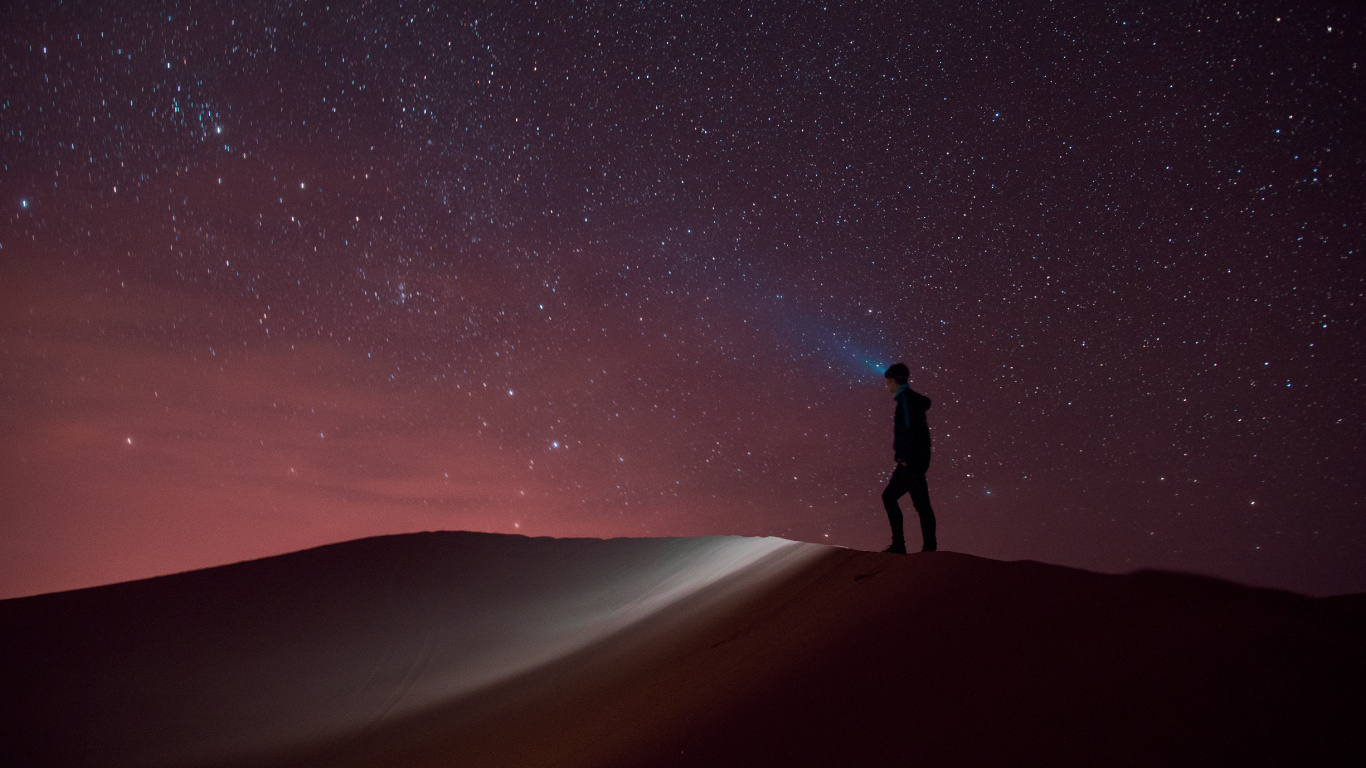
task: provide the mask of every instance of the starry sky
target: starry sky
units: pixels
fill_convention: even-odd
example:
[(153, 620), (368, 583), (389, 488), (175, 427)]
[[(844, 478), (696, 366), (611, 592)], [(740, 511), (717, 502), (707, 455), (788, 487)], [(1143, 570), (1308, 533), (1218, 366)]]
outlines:
[(943, 549), (1116, 572), (1165, 567), (1318, 594), (1366, 591), (1366, 417), (1364, 11), (1355, 3), (920, 2), (339, 2), (7, 2), (0, 25), (0, 597), (169, 573), (369, 535), (444, 528), (561, 536), (769, 535), (876, 550), (889, 539), (879, 496), (892, 466), (892, 407), (881, 371), (904, 360), (914, 389), (933, 399), (931, 487)]

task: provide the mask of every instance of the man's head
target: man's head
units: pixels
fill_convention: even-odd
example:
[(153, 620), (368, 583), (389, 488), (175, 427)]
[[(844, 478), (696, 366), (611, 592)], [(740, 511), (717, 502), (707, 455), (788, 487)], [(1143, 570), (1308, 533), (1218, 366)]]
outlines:
[(888, 391), (895, 392), (897, 388), (907, 383), (909, 378), (909, 368), (903, 363), (898, 362), (889, 367), (886, 371), (884, 375), (887, 381)]

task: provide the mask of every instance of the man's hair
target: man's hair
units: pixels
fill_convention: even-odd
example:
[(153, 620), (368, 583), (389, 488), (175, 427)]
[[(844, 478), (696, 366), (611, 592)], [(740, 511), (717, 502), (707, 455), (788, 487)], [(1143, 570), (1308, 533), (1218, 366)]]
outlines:
[(898, 362), (889, 367), (884, 374), (885, 378), (893, 379), (899, 384), (906, 384), (909, 377), (909, 368), (903, 363)]

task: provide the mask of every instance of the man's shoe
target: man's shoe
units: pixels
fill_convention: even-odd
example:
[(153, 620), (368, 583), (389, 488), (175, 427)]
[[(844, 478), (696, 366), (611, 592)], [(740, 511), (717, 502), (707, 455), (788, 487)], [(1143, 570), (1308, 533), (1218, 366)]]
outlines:
[(931, 543), (924, 545), (921, 551), (924, 552), (932, 552), (937, 551), (937, 543)]
[(908, 554), (904, 544), (905, 543), (893, 543), (881, 552), (885, 553)]

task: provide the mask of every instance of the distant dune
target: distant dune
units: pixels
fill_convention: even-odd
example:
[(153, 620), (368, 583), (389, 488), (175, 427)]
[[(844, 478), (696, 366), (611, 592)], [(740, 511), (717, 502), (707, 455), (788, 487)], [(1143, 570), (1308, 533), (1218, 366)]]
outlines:
[(1004, 563), (951, 552), (889, 556), (768, 538), (560, 540), (471, 533), (425, 533), (364, 539), (251, 562), (105, 587), (0, 601), (0, 764), (11, 766), (530, 766), (1366, 765), (1366, 595), (1318, 599), (1187, 575), (1153, 572), (1111, 576), (1029, 562)]

